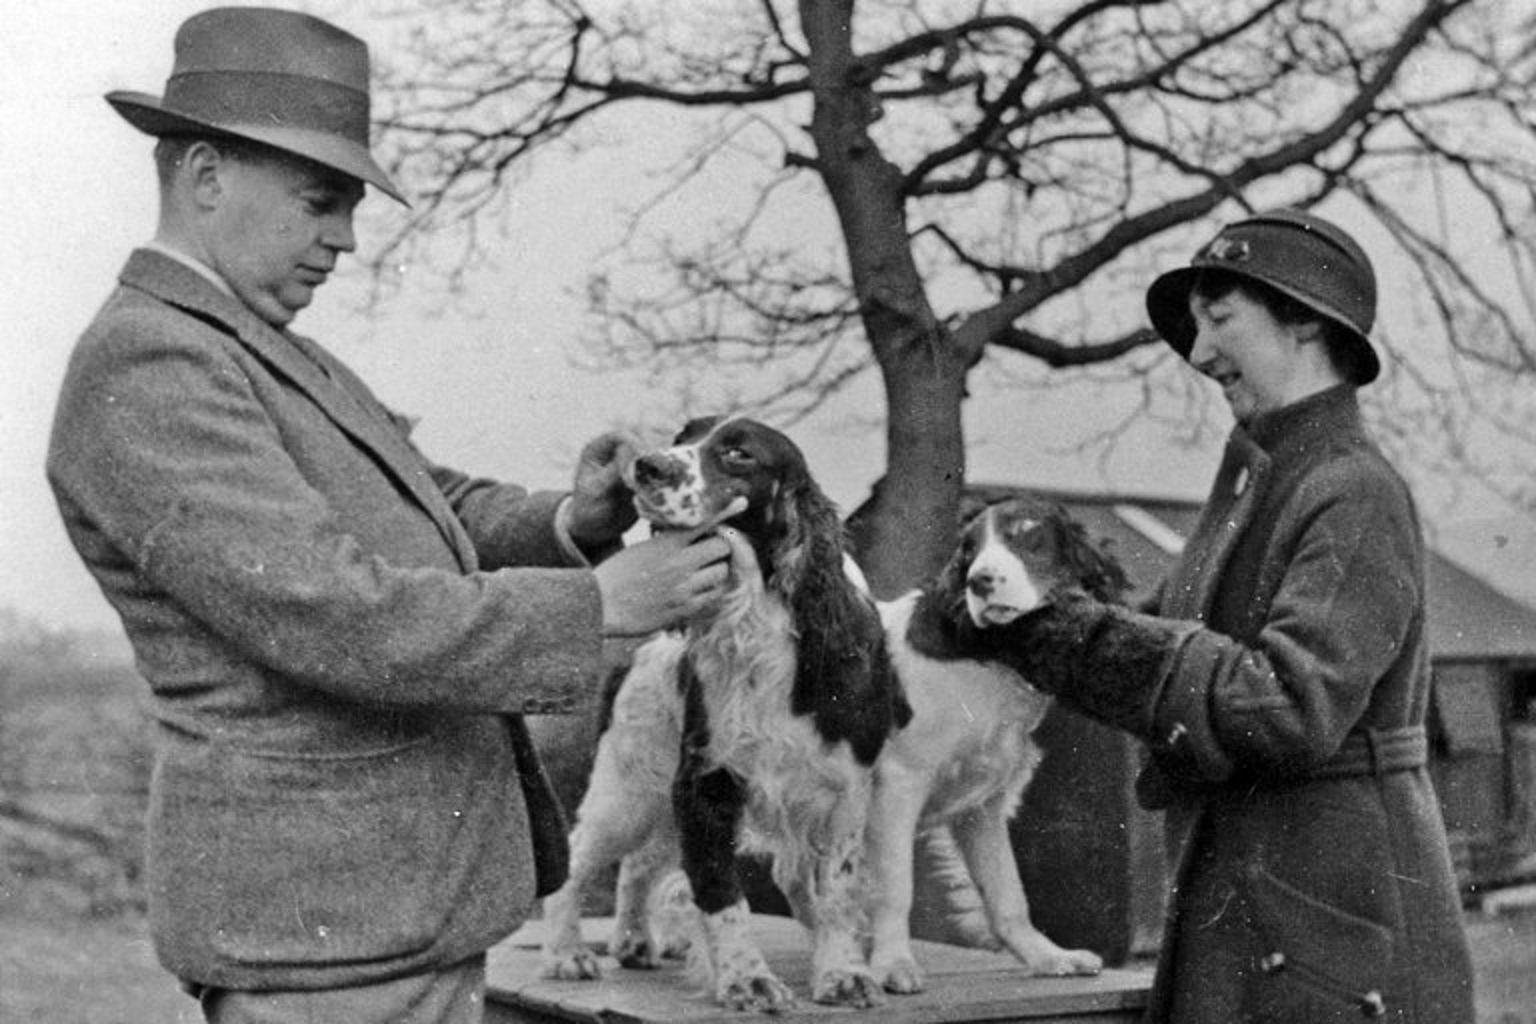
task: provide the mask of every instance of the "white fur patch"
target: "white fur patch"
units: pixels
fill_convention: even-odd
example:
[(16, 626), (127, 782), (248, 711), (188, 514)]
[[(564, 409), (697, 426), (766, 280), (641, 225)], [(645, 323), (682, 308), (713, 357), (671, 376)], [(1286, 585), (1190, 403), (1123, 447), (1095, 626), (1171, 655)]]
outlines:
[(1007, 530), (1001, 529), (994, 511), (989, 510), (980, 524), (981, 538), (966, 575), (966, 605), (973, 621), (980, 626), (1004, 624), (1037, 607), (1044, 598), (1020, 553), (1011, 546), (1009, 536), (1021, 536), (1040, 525), (1031, 521), (1007, 524)]
[(685, 528), (703, 525), (712, 510), (707, 507), (701, 463), (701, 444), (676, 445), (644, 457), (659, 470), (654, 480), (636, 478), (630, 482), (634, 491), (637, 511), (649, 521), (662, 527)]
[[(1092, 974), (1103, 964), (1091, 951), (1062, 949), (1034, 928), (1006, 826), (1042, 757), (1032, 737), (1051, 701), (1014, 672), (991, 663), (966, 659), (960, 650), (955, 659), (935, 660), (915, 651), (905, 638), (920, 595), (914, 594), (880, 605), (891, 656), (913, 710), (912, 722), (888, 741), (877, 761), (868, 830), (872, 946), (869, 967), (889, 991), (914, 992), (923, 989), (922, 974), (911, 949), (909, 927), (913, 888), (913, 846), (920, 831), (949, 826), (984, 905), (988, 924), (996, 938), (1033, 974)], [(991, 538), (978, 549), (999, 576), (1016, 571), (1004, 545)]]

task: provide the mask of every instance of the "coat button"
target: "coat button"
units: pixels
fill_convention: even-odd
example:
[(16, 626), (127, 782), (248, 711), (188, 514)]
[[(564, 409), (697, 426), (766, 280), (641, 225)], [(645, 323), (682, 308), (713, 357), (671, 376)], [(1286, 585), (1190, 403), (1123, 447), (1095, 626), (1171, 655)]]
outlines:
[(1380, 991), (1372, 990), (1363, 995), (1360, 1000), (1360, 1008), (1363, 1015), (1372, 1018), (1385, 1016), (1386, 1010), (1385, 1003)]
[(1286, 958), (1283, 952), (1276, 951), (1262, 957), (1259, 962), (1259, 967), (1262, 972), (1268, 974), (1275, 974), (1283, 970), (1286, 964)]

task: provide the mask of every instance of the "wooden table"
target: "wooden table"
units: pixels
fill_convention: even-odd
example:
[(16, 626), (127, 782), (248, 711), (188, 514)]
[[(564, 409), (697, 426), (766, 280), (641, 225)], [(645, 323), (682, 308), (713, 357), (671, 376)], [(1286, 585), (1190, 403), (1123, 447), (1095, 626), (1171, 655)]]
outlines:
[[(913, 995), (889, 995), (883, 1007), (867, 1011), (817, 1005), (809, 1001), (809, 946), (807, 933), (790, 918), (759, 915), (754, 917), (753, 930), (770, 965), (802, 1000), (793, 1010), (774, 1016), (774, 1021), (797, 1022), (868, 1015), (869, 1024), (928, 1024), (932, 1022), (1015, 1022), (1081, 1024), (1136, 1021), (1145, 1005), (1150, 970), (1108, 970), (1092, 978), (1038, 978), (1025, 976), (1011, 956), (927, 942), (914, 943), (915, 954), (925, 973), (927, 991)], [(542, 923), (534, 920), (489, 952), (486, 1024), (728, 1024), (742, 1024), (766, 1016), (720, 1008), (681, 963), (650, 971), (620, 969), (612, 958), (602, 957), (603, 977), (596, 981), (548, 981), (539, 978)], [(611, 925), (604, 919), (583, 921), (583, 936), (601, 948)]]

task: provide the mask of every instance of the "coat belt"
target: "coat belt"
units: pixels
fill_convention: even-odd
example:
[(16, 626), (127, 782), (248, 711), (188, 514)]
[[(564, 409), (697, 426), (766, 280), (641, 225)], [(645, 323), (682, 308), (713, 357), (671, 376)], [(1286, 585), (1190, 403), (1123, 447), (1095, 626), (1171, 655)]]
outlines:
[(1420, 768), (1428, 764), (1428, 743), (1426, 731), (1422, 724), (1386, 729), (1363, 728), (1350, 732), (1339, 750), (1331, 759), (1306, 774), (1308, 779), (1327, 779), (1381, 775)]

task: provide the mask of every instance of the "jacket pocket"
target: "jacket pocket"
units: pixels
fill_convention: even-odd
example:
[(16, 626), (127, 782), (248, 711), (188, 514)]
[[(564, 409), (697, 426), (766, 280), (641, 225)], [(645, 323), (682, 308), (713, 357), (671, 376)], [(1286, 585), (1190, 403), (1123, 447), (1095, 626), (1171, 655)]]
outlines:
[(1255, 864), (1247, 872), (1248, 909), (1263, 950), (1257, 958), (1251, 983), (1246, 988), (1244, 1020), (1256, 1022), (1345, 1021), (1383, 1017), (1388, 1010), (1387, 982), (1391, 975), (1395, 946), (1393, 932), (1385, 926), (1339, 909), (1285, 882)]
[(150, 876), (161, 914), (158, 938), (172, 956), (203, 968), (181, 972), (196, 977), (228, 967), (272, 967), (389, 961), (432, 946), (450, 904), (441, 890), (446, 836), (461, 825), (438, 794), (431, 761), (423, 757), (430, 740), (393, 748), (330, 758), (292, 757), (208, 749), (162, 762), (159, 797), (152, 811)]

